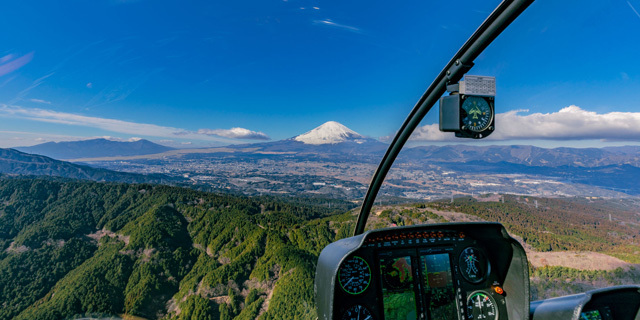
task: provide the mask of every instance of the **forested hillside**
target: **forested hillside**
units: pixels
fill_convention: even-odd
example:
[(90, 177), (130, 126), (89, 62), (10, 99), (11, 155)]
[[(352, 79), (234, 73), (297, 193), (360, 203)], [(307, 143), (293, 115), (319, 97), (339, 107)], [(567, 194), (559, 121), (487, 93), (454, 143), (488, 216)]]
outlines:
[(244, 198), (213, 194), (166, 186), (109, 184), (18, 179), (5, 179), (0, 181), (0, 319), (59, 319), (81, 314), (129, 314), (146, 318), (203, 319), (254, 319), (313, 318), (315, 314), (312, 289), (317, 256), (322, 247), (337, 238), (346, 236), (352, 228), (349, 216), (334, 216), (331, 223), (324, 217), (349, 210), (346, 203), (332, 202), (331, 209), (321, 204), (287, 202), (270, 198)]
[[(328, 243), (350, 235), (355, 219), (352, 203), (332, 200), (259, 197), (252, 198), (202, 192), (182, 188), (144, 184), (120, 184), (3, 177), (0, 181), (0, 319), (62, 319), (86, 314), (101, 315), (132, 315), (149, 319), (316, 319), (313, 290), (315, 266), (319, 253)], [(638, 214), (622, 202), (613, 210), (611, 204), (577, 199), (551, 199), (505, 196), (488, 202), (470, 198), (388, 207), (373, 214), (368, 224), (369, 228), (475, 219), (503, 222), (510, 233), (522, 238), (525, 244), (539, 251), (580, 250), (605, 252), (637, 264)], [(552, 267), (531, 267), (533, 299), (583, 291), (596, 287), (640, 281), (640, 271), (632, 268), (607, 271), (589, 271)]]

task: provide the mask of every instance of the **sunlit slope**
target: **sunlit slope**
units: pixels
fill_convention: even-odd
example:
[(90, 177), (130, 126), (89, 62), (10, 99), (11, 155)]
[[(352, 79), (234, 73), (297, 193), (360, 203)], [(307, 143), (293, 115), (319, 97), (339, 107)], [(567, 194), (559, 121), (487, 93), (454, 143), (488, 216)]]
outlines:
[(551, 251), (574, 250), (604, 252), (622, 256), (638, 254), (638, 244), (640, 240), (640, 215), (636, 214), (640, 204), (631, 200), (612, 200), (577, 198), (545, 198), (505, 195), (494, 201), (482, 201), (486, 199), (465, 198), (457, 199), (452, 203), (448, 201), (433, 202), (428, 206), (446, 211), (456, 211), (473, 215), (488, 221), (500, 221), (510, 233), (520, 236), (525, 243), (537, 251)]
[(0, 319), (59, 319), (81, 314), (130, 314), (146, 318), (253, 319), (311, 318), (315, 317), (312, 289), (317, 255), (323, 246), (347, 234), (349, 222), (328, 223), (322, 216), (349, 209), (342, 203), (332, 202), (332, 210), (309, 203), (288, 203), (267, 198), (250, 199), (210, 194), (184, 189), (160, 186), (107, 184), (13, 179), (0, 181), (0, 303)]

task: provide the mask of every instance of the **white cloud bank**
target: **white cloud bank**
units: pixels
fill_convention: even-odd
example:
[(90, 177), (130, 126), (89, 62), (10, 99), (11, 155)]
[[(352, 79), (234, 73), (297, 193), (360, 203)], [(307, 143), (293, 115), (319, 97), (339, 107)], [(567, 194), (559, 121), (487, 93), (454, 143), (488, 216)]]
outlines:
[(210, 135), (214, 135), (228, 138), (233, 139), (241, 139), (264, 140), (271, 140), (265, 133), (253, 131), (243, 128), (236, 127), (231, 129), (200, 129), (196, 132), (199, 134)]
[[(584, 110), (577, 106), (573, 105), (564, 108), (557, 112), (525, 114), (529, 110), (514, 110), (496, 115), (496, 130), (486, 140), (595, 140), (622, 141), (640, 141), (640, 113), (632, 112), (613, 112), (601, 114), (595, 112)], [(414, 141), (460, 141), (455, 138), (453, 133), (440, 132), (438, 124), (431, 124), (417, 128), (410, 139)]]
[(166, 137), (189, 139), (193, 139), (224, 142), (229, 143), (234, 142), (227, 139), (241, 139), (266, 140), (270, 139), (266, 134), (242, 128), (234, 128), (230, 130), (218, 129), (200, 129), (196, 132), (178, 128), (154, 125), (154, 124), (139, 123), (120, 120), (87, 116), (41, 109), (6, 105), (0, 105), (0, 117), (7, 117), (24, 119), (34, 121), (53, 123), (78, 126), (91, 127), (113, 132), (129, 134), (140, 136)]

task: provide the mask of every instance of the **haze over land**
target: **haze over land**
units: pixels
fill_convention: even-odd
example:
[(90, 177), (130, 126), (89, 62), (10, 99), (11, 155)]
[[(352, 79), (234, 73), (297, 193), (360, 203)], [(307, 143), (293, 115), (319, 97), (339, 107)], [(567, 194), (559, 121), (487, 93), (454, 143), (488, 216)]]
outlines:
[[(173, 150), (157, 154), (128, 156), (115, 156), (121, 151), (113, 150), (112, 157), (84, 158), (71, 160), (101, 168), (134, 173), (167, 175), (185, 184), (252, 195), (275, 194), (313, 196), (319, 195), (342, 199), (361, 200), (372, 175), (388, 145), (371, 138), (367, 138), (336, 122), (328, 122), (308, 132), (285, 140), (251, 144), (234, 145), (221, 148)], [(510, 193), (549, 196), (590, 196), (623, 197), (639, 195), (640, 190), (634, 179), (640, 174), (640, 147), (580, 148), (565, 148), (547, 149), (529, 146), (475, 146), (453, 145), (408, 148), (401, 153), (384, 186), (381, 196), (420, 199), (429, 199), (485, 193)], [(77, 148), (85, 148), (88, 142), (74, 144)], [(119, 145), (127, 146), (123, 141)]]

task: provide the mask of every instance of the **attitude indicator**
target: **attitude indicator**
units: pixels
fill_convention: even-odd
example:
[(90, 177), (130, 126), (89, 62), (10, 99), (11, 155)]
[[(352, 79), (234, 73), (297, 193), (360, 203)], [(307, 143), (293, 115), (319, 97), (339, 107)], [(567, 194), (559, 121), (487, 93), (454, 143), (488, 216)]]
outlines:
[(459, 264), (461, 273), (464, 278), (469, 282), (475, 284), (479, 283), (484, 280), (488, 270), (488, 263), (483, 253), (479, 249), (472, 247), (468, 247), (461, 252), (459, 259)]

